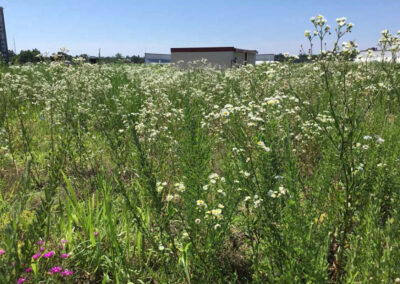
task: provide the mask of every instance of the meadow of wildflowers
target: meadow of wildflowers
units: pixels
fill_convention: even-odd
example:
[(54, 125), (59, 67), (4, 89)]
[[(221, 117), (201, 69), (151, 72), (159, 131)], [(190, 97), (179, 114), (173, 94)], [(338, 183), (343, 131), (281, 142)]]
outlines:
[[(289, 55), (285, 62), (221, 70), (209, 68), (178, 69), (173, 66), (117, 65), (79, 63), (69, 66), (58, 62), (0, 68), (0, 283), (276, 283), (320, 283), (329, 282), (352, 283), (400, 283), (400, 65), (393, 62), (350, 61), (357, 48), (355, 42), (341, 43), (342, 33), (350, 32), (353, 25), (340, 18), (335, 29), (337, 42), (331, 52), (323, 50), (315, 61), (297, 65)], [(331, 30), (323, 17), (311, 18), (316, 32), (306, 31), (305, 36), (313, 43), (316, 39), (322, 43)], [(381, 44), (387, 49), (399, 47), (398, 37), (384, 30)]]

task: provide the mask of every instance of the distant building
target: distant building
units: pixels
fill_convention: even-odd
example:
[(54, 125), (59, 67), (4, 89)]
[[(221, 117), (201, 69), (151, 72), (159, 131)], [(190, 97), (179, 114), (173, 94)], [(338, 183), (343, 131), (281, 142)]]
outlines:
[(257, 51), (255, 50), (250, 50), (240, 49), (232, 47), (197, 47), (193, 48), (171, 48), (171, 62), (174, 63), (182, 62), (182, 64), (186, 65), (190, 62), (206, 59), (208, 64), (210, 64), (216, 67), (224, 68), (228, 68), (249, 63), (250, 64), (255, 64)]
[(145, 64), (167, 64), (171, 62), (171, 54), (165, 54), (149, 53), (145, 53)]
[(273, 54), (257, 54), (256, 57), (256, 64), (268, 63), (269, 62), (274, 62), (275, 55)]
[(99, 58), (95, 56), (89, 56), (88, 58), (88, 62), (92, 64), (94, 64), (98, 63), (98, 60)]
[(6, 32), (4, 16), (3, 9), (3, 7), (0, 7), (0, 50), (2, 57), (6, 63), (7, 61), (8, 63), (8, 49)]
[(361, 50), (356, 59), (354, 60), (357, 62), (361, 62), (370, 61), (368, 62), (375, 61), (382, 61), (382, 60), (386, 62), (395, 62), (400, 63), (400, 52), (394, 53), (394, 55), (391, 51), (387, 51), (383, 52), (374, 46), (373, 48), (369, 48), (365, 50)]

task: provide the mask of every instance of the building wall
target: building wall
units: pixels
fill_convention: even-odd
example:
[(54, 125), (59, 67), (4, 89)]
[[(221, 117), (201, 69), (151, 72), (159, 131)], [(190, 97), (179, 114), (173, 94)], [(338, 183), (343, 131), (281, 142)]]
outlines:
[(171, 61), (171, 55), (169, 54), (159, 54), (149, 53), (145, 53), (145, 63), (148, 64), (152, 64), (156, 63), (159, 64), (163, 64), (170, 63)]
[(256, 54), (254, 53), (248, 53), (248, 55), (247, 60), (248, 64), (255, 64), (256, 62)]
[(245, 53), (240, 52), (236, 52), (235, 55), (235, 56), (237, 60), (237, 64), (242, 65), (246, 62), (245, 61), (248, 63), (246, 64), (255, 64), (256, 54), (254, 53), (247, 53), (247, 61)]
[(256, 57), (256, 61), (274, 61), (274, 54), (257, 54)]
[(203, 59), (207, 59), (207, 62), (213, 66), (223, 68), (231, 68), (234, 57), (234, 51), (224, 51), (220, 52), (171, 52), (171, 63), (177, 63), (180, 61), (184, 61), (183, 65), (187, 65), (188, 62), (190, 62)]
[(357, 62), (362, 62), (369, 61), (367, 62), (376, 61), (384, 61), (389, 62), (393, 61), (393, 59), (398, 63), (400, 63), (400, 52), (398, 52), (395, 54), (395, 58), (393, 58), (393, 56), (392, 52), (388, 51), (386, 51), (382, 56), (382, 51), (372, 51), (371, 57), (369, 57), (368, 52), (369, 51), (361, 51), (358, 57), (361, 57), (354, 60)]
[(236, 52), (235, 51), (236, 63), (236, 64), (241, 65), (243, 65), (245, 60), (245, 55), (244, 53)]

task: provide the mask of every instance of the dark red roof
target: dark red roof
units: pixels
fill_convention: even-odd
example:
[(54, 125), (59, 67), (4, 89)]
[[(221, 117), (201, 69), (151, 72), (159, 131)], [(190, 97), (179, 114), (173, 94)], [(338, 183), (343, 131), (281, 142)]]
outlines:
[(176, 52), (223, 52), (230, 51), (242, 53), (259, 53), (255, 50), (250, 50), (240, 49), (233, 47), (190, 47), (186, 48), (171, 48), (171, 53)]

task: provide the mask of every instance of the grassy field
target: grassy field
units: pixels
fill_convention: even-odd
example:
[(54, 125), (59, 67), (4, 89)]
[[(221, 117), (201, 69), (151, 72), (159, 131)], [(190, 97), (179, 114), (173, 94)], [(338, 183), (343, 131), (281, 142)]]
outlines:
[(0, 75), (0, 283), (61, 283), (244, 283), (248, 282), (277, 283), (389, 283), (400, 282), (400, 86), (400, 65), (393, 63), (353, 63), (344, 56), (328, 57), (306, 64), (294, 64), (289, 57), (286, 62), (244, 67), (222, 71), (206, 68), (180, 70), (170, 66), (97, 65), (81, 64), (70, 66), (59, 63), (4, 67)]

